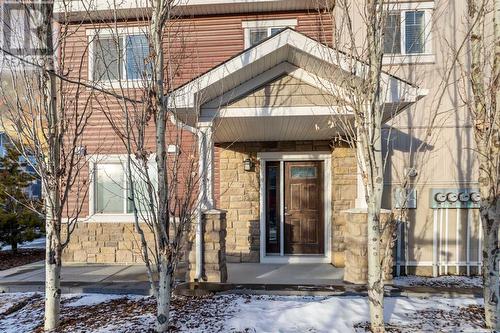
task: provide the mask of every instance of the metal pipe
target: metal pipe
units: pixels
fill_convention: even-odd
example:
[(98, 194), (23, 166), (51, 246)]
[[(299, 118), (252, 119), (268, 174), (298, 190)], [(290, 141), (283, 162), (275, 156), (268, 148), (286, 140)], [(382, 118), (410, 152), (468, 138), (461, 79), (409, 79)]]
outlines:
[(438, 209), (434, 209), (433, 216), (433, 277), (437, 277), (438, 275), (438, 228), (437, 224), (438, 214)]
[(467, 276), (470, 276), (470, 230), (471, 210), (469, 209), (467, 209), (467, 218), (466, 245), (466, 264)]
[(445, 263), (444, 267), (445, 275), (448, 275), (449, 253), (449, 246), (448, 248), (449, 242), (449, 210), (450, 209), (446, 208), (445, 213)]
[(460, 258), (460, 246), (461, 222), (460, 213), (461, 209), (460, 208), (456, 210), (457, 217), (456, 220), (457, 224), (456, 225), (456, 253), (455, 257), (456, 265), (456, 274), (459, 275), (460, 271), (460, 266), (459, 262)]

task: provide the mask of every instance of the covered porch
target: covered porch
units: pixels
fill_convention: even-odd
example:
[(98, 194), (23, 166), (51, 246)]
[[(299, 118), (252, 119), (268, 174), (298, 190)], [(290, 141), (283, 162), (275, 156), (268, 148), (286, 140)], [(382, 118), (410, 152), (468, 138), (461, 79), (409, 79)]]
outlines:
[[(227, 271), (211, 275), (217, 279), (228, 281), (245, 277), (251, 280), (263, 281), (280, 279), (281, 273), (292, 268), (301, 284), (312, 277), (304, 264), (331, 266), (318, 266), (326, 279), (340, 277), (341, 271), (332, 266), (343, 267), (346, 247), (363, 243), (363, 225), (344, 216), (340, 212), (353, 208), (361, 209), (365, 208), (364, 188), (358, 171), (355, 146), (332, 145), (332, 138), (346, 133), (338, 125), (340, 121), (355, 129), (350, 97), (344, 86), (346, 82), (359, 83), (363, 80), (363, 70), (367, 65), (359, 62), (359, 72), (353, 74), (347, 60), (336, 51), (291, 29), (286, 29), (246, 50), (175, 91), (170, 102), (183, 123), (192, 127), (197, 134), (200, 154), (200, 213), (194, 245), (190, 257), (190, 269), (196, 270), (189, 278), (199, 281), (211, 281), (203, 266)], [(420, 89), (385, 72), (382, 76), (384, 101), (384, 119), (388, 119), (425, 95)], [(243, 271), (250, 267), (248, 275), (228, 268), (234, 263), (261, 263), (262, 267), (241, 266)], [(220, 233), (216, 241), (204, 246), (207, 220), (212, 232)], [(360, 232), (360, 239), (352, 238), (349, 244), (344, 241), (347, 222), (355, 234)], [(286, 268), (268, 264), (293, 264)], [(363, 251), (354, 249), (358, 256), (363, 256)], [(204, 211), (208, 211), (209, 217), (204, 219)]]

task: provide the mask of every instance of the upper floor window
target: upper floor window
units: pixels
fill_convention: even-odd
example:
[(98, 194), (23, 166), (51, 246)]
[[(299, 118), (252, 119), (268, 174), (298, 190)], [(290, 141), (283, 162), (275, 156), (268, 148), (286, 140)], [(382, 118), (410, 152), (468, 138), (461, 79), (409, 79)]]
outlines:
[[(414, 56), (419, 56), (432, 55), (431, 30), (432, 21), (431, 17), (434, 6), (434, 2), (417, 2), (413, 3), (408, 3), (388, 5), (388, 12), (384, 29), (383, 51), (385, 55), (384, 63), (388, 64), (393, 60), (400, 63), (406, 57), (407, 62), (419, 60)], [(426, 60), (431, 58), (419, 58)]]
[(248, 48), (257, 44), (263, 40), (273, 35), (279, 33), (283, 29), (288, 27), (295, 28), (297, 25), (297, 19), (284, 19), (280, 20), (270, 20), (250, 21), (246, 21), (242, 22), (242, 26), (244, 30), (245, 48)]
[(114, 31), (98, 31), (91, 35), (91, 41), (89, 65), (89, 76), (90, 80), (98, 82), (109, 82), (138, 80), (150, 77), (151, 71), (151, 66), (148, 62), (149, 46), (147, 36), (139, 31), (130, 31), (122, 30), (117, 33)]

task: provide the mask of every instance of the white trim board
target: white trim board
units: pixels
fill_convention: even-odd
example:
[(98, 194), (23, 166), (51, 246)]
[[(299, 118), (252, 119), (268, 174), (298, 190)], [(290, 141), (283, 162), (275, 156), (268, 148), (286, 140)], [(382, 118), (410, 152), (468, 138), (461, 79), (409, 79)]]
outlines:
[[(340, 54), (335, 50), (291, 29), (286, 29), (255, 46), (250, 48), (241, 54), (216, 67), (185, 85), (172, 92), (173, 97), (170, 101), (170, 105), (198, 114), (199, 106), (217, 97), (206, 94), (210, 87), (227, 86), (226, 92), (239, 85), (237, 81), (232, 87), (230, 82), (226, 82), (226, 78), (239, 71), (281, 50), (288, 48), (288, 52), (282, 52), (280, 62), (286, 62), (293, 52), (301, 52), (312, 58), (318, 59), (329, 65), (333, 65), (347, 72), (352, 72), (351, 59)], [(386, 103), (412, 103), (426, 95), (427, 91), (419, 88), (384, 72), (381, 78)], [(359, 62), (355, 62), (356, 73), (366, 73), (366, 64)], [(241, 77), (242, 83), (249, 80), (257, 74), (249, 70)], [(361, 79), (363, 74), (358, 74)]]
[[(257, 157), (260, 162), (260, 213), (260, 263), (331, 263), (331, 220), (332, 215), (331, 198), (331, 152), (264, 152), (258, 153)], [(324, 255), (284, 255), (284, 193), (283, 189), (284, 185), (283, 176), (285, 161), (307, 161), (310, 160), (318, 160), (323, 161), (324, 207)], [(280, 174), (281, 172), (280, 183), (281, 188), (280, 195), (280, 255), (267, 256), (265, 247), (266, 241), (266, 222), (265, 199), (265, 186), (266, 182), (265, 171), (266, 161), (280, 161)]]
[(243, 21), (242, 23), (242, 27), (245, 28), (257, 28), (278, 27), (294, 27), (298, 25), (298, 21), (295, 17), (295, 19), (283, 19), (265, 20), (261, 20)]

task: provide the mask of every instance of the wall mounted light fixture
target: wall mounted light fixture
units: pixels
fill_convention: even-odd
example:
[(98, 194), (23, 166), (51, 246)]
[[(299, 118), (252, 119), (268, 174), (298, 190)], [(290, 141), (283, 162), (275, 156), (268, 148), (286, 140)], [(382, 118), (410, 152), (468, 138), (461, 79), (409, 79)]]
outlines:
[(247, 171), (251, 171), (253, 170), (254, 164), (251, 158), (249, 157), (248, 157), (243, 161), (244, 165), (244, 170)]

